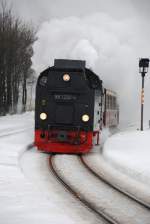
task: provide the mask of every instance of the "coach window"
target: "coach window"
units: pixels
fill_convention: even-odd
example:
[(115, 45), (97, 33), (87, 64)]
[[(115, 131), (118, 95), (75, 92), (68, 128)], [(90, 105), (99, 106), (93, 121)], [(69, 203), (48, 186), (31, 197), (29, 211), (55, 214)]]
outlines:
[(114, 97), (114, 109), (116, 109), (116, 97)]
[(108, 95), (108, 109), (110, 109), (110, 95)]
[(112, 96), (112, 109), (114, 109), (114, 96)]
[(114, 102), (115, 97), (113, 95), (113, 109), (115, 109), (115, 100)]
[(111, 105), (112, 107), (111, 102), (111, 96), (109, 94), (109, 108), (111, 111)]
[(114, 97), (112, 95), (112, 109), (114, 109)]
[(109, 94), (109, 111), (111, 108), (111, 96)]
[(113, 96), (111, 96), (111, 109), (113, 109)]
[(109, 108), (109, 95), (107, 95), (106, 98), (106, 106), (108, 110)]

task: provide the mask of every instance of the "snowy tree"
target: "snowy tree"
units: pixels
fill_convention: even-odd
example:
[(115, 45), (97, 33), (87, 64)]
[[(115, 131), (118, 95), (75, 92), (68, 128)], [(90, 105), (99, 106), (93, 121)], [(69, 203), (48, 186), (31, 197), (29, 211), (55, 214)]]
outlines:
[(17, 106), (18, 102), (20, 85), (22, 86), (22, 111), (25, 111), (26, 109), (27, 94), (26, 81), (33, 73), (31, 69), (31, 58), (33, 54), (32, 45), (35, 40), (35, 30), (31, 25), (23, 23), (19, 17), (14, 16), (12, 12), (12, 8), (7, 5), (3, 0), (0, 6), (0, 115), (4, 115), (7, 113), (17, 113)]

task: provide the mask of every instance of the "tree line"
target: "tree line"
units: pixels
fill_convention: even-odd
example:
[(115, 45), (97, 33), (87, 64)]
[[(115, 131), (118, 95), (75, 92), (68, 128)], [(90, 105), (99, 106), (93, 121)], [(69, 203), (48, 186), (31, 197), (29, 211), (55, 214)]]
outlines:
[(31, 68), (31, 59), (33, 52), (32, 46), (35, 40), (35, 30), (32, 26), (28, 24), (23, 22), (20, 18), (14, 15), (11, 8), (6, 4), (3, 0), (0, 5), (0, 115), (4, 115), (8, 113), (17, 113), (18, 101), (21, 96), (22, 111), (26, 111), (27, 93), (27, 79), (33, 76), (34, 72)]

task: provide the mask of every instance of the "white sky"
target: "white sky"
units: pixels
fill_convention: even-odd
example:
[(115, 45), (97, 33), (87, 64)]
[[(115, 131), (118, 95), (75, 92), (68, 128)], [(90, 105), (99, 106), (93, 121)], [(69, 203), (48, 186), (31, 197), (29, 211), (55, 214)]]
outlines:
[(71, 0), (46, 0), (40, 1), (42, 0), (7, 0), (7, 2), (11, 2), (14, 8), (15, 11), (27, 20), (31, 20), (35, 23), (38, 23), (42, 21), (47, 20), (53, 17), (57, 17), (78, 16), (82, 16), (97, 12), (103, 12), (108, 14), (119, 19), (122, 18), (135, 17), (139, 17), (149, 19), (150, 15), (149, 13), (150, 9), (150, 1), (148, 0), (125, 0), (127, 1), (119, 0), (104, 0), (106, 1), (100, 0), (75, 0), (77, 1)]

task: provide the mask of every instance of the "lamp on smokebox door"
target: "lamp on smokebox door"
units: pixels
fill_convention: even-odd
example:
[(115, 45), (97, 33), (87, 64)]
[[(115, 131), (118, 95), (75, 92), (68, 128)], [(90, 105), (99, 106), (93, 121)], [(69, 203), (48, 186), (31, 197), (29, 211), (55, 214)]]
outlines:
[(139, 61), (139, 73), (141, 73), (142, 79), (142, 83), (141, 98), (141, 131), (143, 131), (143, 119), (144, 103), (144, 78), (146, 74), (148, 71), (149, 63), (149, 59), (147, 58), (141, 58)]

